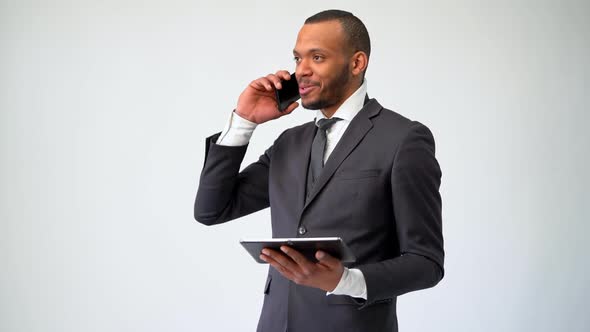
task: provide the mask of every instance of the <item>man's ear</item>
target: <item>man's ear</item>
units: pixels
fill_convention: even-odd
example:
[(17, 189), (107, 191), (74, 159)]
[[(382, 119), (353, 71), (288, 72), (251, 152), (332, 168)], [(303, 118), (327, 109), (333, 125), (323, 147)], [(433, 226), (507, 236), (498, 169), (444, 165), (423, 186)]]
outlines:
[(368, 65), (368, 57), (365, 52), (360, 51), (356, 51), (353, 55), (351, 59), (351, 71), (354, 76), (357, 76), (362, 74), (366, 69)]

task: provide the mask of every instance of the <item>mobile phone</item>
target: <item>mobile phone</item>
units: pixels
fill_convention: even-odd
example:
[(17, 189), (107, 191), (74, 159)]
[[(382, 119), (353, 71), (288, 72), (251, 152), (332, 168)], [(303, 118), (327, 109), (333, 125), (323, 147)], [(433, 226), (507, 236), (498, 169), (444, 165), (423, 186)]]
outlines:
[(300, 99), (299, 88), (294, 72), (290, 79), (281, 81), (282, 89), (275, 89), (276, 98), (279, 111), (284, 112), (288, 107), (291, 104), (299, 99)]

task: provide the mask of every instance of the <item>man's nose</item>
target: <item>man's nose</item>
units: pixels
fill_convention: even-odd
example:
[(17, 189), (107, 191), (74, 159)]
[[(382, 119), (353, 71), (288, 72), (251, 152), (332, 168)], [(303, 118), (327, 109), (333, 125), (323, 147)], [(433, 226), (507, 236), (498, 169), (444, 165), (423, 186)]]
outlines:
[(296, 76), (298, 79), (302, 77), (311, 76), (312, 72), (310, 67), (306, 59), (301, 59), (299, 63), (297, 64), (296, 69)]

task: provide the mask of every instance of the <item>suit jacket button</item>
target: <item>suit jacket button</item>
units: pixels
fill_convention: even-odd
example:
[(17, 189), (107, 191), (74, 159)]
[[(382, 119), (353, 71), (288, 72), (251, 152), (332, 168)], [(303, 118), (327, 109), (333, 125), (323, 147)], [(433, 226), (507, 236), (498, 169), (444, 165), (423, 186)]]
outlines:
[(302, 226), (298, 228), (298, 231), (299, 235), (303, 235), (307, 233), (307, 229), (303, 226)]

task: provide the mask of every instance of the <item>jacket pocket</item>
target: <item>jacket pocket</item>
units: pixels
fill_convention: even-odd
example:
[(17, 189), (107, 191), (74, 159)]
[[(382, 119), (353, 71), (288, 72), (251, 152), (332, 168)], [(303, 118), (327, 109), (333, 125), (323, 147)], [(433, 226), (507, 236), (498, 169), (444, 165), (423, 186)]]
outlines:
[(349, 180), (368, 178), (376, 177), (379, 175), (380, 171), (379, 169), (366, 169), (368, 170), (340, 171), (335, 173), (334, 178)]
[(366, 300), (362, 299), (357, 299), (347, 295), (335, 295), (331, 294), (326, 297), (327, 301), (328, 304), (335, 305), (353, 305), (360, 306), (364, 304)]

